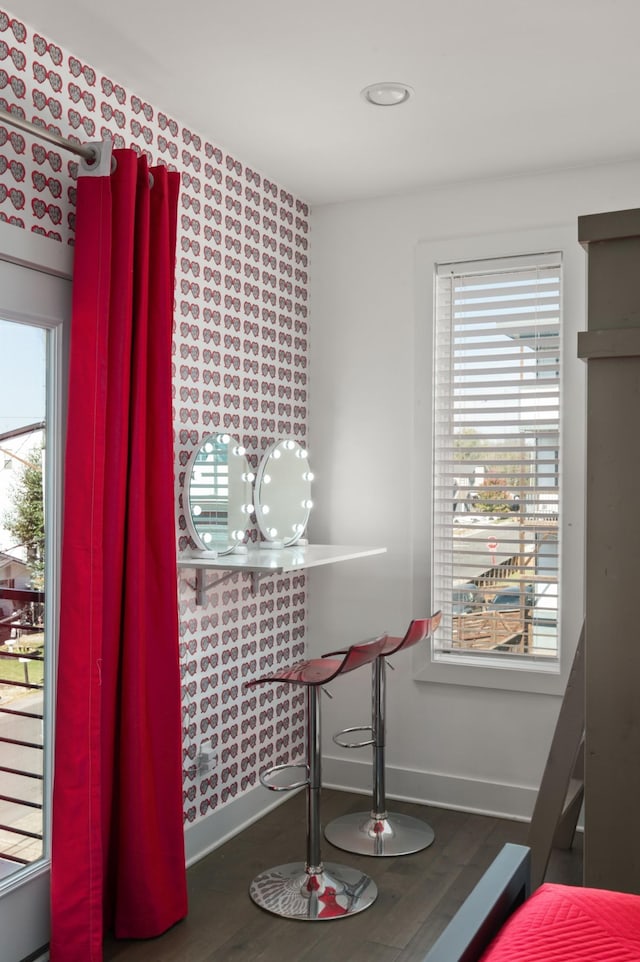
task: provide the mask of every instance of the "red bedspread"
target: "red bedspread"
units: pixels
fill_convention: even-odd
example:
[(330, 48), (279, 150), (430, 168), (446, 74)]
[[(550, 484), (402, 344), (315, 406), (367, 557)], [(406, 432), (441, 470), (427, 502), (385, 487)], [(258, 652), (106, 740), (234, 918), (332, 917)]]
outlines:
[(503, 927), (488, 949), (482, 956), (480, 962), (640, 962), (640, 896), (595, 889), (559, 885), (547, 883), (540, 887), (524, 905), (519, 908)]

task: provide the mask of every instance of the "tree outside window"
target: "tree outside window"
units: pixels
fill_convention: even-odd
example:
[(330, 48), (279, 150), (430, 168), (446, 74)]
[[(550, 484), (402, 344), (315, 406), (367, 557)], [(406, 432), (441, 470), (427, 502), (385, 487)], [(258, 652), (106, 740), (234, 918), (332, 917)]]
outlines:
[(4, 514), (3, 523), (15, 540), (17, 546), (25, 547), (26, 559), (32, 573), (32, 584), (34, 588), (42, 588), (44, 579), (44, 551), (45, 545), (43, 483), (43, 447), (39, 446), (33, 448), (21, 464), (20, 471), (11, 492), (12, 507)]

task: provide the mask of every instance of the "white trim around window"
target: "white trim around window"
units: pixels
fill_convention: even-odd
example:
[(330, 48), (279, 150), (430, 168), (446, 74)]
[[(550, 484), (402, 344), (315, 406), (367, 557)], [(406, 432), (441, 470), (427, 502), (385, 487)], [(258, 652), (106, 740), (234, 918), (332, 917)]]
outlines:
[(433, 351), (437, 265), (560, 252), (563, 266), (561, 456), (560, 536), (562, 543), (560, 576), (562, 595), (559, 617), (559, 659), (551, 664), (527, 663), (523, 668), (522, 659), (455, 656), (454, 662), (434, 659), (432, 651), (418, 650), (414, 657), (414, 679), (421, 681), (556, 694), (564, 692), (583, 619), (584, 607), (584, 550), (586, 398), (586, 373), (584, 363), (577, 358), (577, 332), (585, 327), (586, 255), (578, 243), (576, 226), (555, 226), (543, 229), (421, 242), (416, 249), (415, 372), (416, 390), (414, 452), (413, 598), (415, 611), (429, 611), (433, 605), (431, 571), (432, 548), (433, 404), (434, 387)]
[[(64, 418), (66, 391), (66, 364), (71, 303), (71, 284), (73, 252), (70, 248), (46, 237), (0, 222), (0, 302), (3, 318), (41, 328), (49, 332), (47, 418), (48, 425), (47, 448), (47, 593), (47, 649), (45, 669), (47, 680), (44, 707), (45, 756), (44, 769), (44, 813), (45, 834), (43, 858), (6, 878), (0, 884), (0, 931), (2, 935), (2, 958), (20, 959), (29, 957), (48, 941), (49, 933), (50, 796), (53, 776), (53, 738), (57, 627), (59, 611), (59, 554), (61, 522), (62, 467), (64, 444)], [(49, 959), (47, 952), (38, 959)]]

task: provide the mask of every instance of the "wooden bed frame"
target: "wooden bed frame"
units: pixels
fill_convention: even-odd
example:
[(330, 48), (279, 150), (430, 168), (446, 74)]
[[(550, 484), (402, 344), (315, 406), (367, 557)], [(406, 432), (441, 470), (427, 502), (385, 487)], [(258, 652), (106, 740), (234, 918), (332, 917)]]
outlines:
[(476, 962), (511, 914), (530, 894), (531, 853), (528, 847), (509, 843), (505, 845), (425, 957), (423, 962)]

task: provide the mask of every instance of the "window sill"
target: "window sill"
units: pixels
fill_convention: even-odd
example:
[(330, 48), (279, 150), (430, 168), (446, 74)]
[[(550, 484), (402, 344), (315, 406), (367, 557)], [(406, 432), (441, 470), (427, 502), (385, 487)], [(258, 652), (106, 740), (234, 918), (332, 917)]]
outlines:
[(468, 687), (477, 687), (502, 690), (526, 692), (561, 696), (565, 690), (572, 658), (565, 658), (565, 666), (555, 660), (551, 664), (512, 662), (498, 662), (494, 659), (483, 658), (481, 663), (475, 656), (444, 656), (434, 660), (431, 651), (426, 654), (418, 651), (414, 654), (413, 673), (414, 682), (439, 683)]

